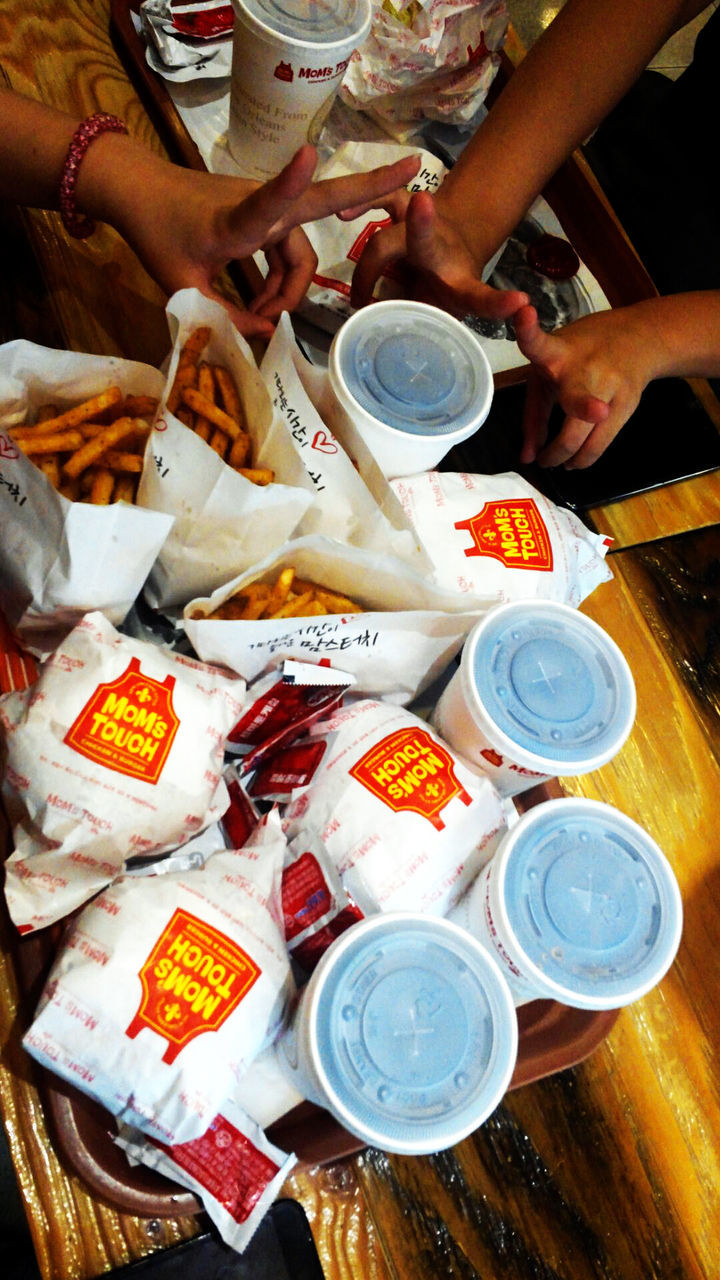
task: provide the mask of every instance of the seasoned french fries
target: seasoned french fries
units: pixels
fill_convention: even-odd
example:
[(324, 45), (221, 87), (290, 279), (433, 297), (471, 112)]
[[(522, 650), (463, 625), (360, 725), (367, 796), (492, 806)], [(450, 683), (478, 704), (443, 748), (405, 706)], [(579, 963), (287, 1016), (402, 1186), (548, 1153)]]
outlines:
[(156, 411), (158, 399), (145, 395), (124, 395), (118, 387), (112, 387), (60, 413), (54, 405), (42, 405), (36, 412), (34, 421), (8, 428), (8, 433), (23, 453), (36, 464), (56, 490), (72, 501), (86, 501), (103, 505), (116, 501), (134, 502), (138, 476), (142, 473), (145, 446), (150, 430), (150, 420)]
[(279, 573), (274, 583), (253, 582), (242, 588), (210, 614), (197, 611), (191, 616), (196, 619), (213, 620), (259, 620), (317, 616), (330, 614), (363, 613), (362, 607), (351, 598), (313, 582), (297, 578), (293, 567), (287, 567)]
[(207, 326), (201, 326), (191, 333), (181, 348), (175, 375), (167, 400), (167, 407), (182, 423), (195, 431), (226, 463), (254, 484), (267, 485), (274, 481), (274, 472), (268, 468), (254, 466), (251, 457), (251, 438), (247, 430), (239, 390), (231, 373), (225, 366), (207, 361), (202, 356), (213, 334)]

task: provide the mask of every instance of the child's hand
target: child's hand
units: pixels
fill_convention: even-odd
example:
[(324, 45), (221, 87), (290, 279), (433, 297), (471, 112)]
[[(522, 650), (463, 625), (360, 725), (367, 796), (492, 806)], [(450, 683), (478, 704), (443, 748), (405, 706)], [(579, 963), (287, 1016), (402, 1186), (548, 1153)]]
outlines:
[[(517, 312), (513, 322), (519, 348), (532, 364), (528, 381), (523, 424), (524, 443), (520, 460), (524, 463), (536, 461), (542, 466), (565, 465), (566, 469), (587, 468), (602, 454), (634, 411), (642, 393), (653, 375), (649, 337), (642, 335), (630, 309), (602, 312), (587, 316), (550, 335), (540, 330), (536, 310), (528, 305)], [(545, 446), (550, 411), (554, 402), (558, 400), (566, 415), (561, 431), (551, 443)]]
[[(354, 272), (351, 297), (352, 306), (363, 306), (372, 300), (374, 288), (382, 272), (392, 264), (399, 264), (407, 284), (408, 296), (435, 305), (461, 317), (472, 313), (495, 319), (507, 318), (528, 302), (526, 294), (515, 291), (499, 291), (482, 282), (481, 275), (485, 263), (478, 263), (463, 234), (462, 230), (444, 210), (440, 195), (432, 197), (427, 191), (411, 195), (403, 191), (395, 194), (392, 199), (381, 203), (393, 220), (394, 225), (377, 232), (369, 241)], [(345, 211), (344, 217), (357, 216), (358, 208)]]

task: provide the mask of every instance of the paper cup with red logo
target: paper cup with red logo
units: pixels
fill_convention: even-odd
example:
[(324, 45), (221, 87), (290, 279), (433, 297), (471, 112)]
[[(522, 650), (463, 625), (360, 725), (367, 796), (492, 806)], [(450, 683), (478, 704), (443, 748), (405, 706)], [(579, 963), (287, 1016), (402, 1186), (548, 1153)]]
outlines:
[(276, 176), (302, 144), (316, 142), (355, 48), (364, 41), (371, 24), (370, 0), (232, 0), (235, 14), (228, 137), (228, 150), (242, 174), (263, 181)]
[(435, 729), (470, 765), (489, 776), (502, 796), (513, 796), (552, 777), (582, 775), (602, 766), (616, 754), (629, 734), (635, 718), (636, 696), (632, 674), (623, 653), (601, 627), (569, 606), (545, 600), (501, 605), (491, 611), (474, 627), (463, 649), (460, 665), (439, 699), (431, 718)]
[(388, 479), (434, 468), (453, 447), (475, 433), (487, 418), (493, 395), (493, 376), (486, 356), (472, 330), (442, 310), (424, 303), (402, 300), (385, 300), (356, 312), (338, 331), (331, 346), (327, 370), (336, 408), (331, 425), (352, 453), (352, 432), (357, 432), (371, 452), (384, 476)]
[(352, 926), (326, 952), (303, 991), (290, 1025), (279, 1041), (278, 1057), (294, 1084), (306, 1097), (327, 1109), (348, 1130), (378, 1149), (411, 1155), (441, 1151), (466, 1137), (492, 1113), (507, 1089), (515, 1064), (518, 1040), (517, 1020), (509, 989), (498, 965), (472, 936), (446, 920), (402, 912), (373, 917)]
[(661, 980), (675, 958), (682, 931), (682, 905), (678, 884), (667, 858), (645, 830), (613, 806), (583, 798), (570, 797), (538, 804), (521, 817), (502, 840), (494, 856), (451, 915), (453, 922), (469, 930), (501, 966), (518, 1006), (536, 998), (552, 999), (568, 1006), (596, 1010), (622, 1007), (643, 996)]

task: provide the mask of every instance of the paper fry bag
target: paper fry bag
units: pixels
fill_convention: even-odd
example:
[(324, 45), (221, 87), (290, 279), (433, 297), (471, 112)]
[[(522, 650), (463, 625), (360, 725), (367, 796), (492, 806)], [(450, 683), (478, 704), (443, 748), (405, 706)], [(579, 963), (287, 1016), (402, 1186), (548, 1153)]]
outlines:
[[(481, 597), (439, 589), (394, 556), (383, 556), (314, 536), (295, 540), (206, 599), (193, 600), (184, 611), (184, 627), (195, 650), (204, 661), (220, 662), (251, 681), (285, 658), (315, 662), (325, 659), (357, 678), (352, 691), (360, 696), (376, 697), (400, 704), (408, 703), (439, 676), (459, 650), (467, 633), (492, 602)], [(351, 598), (363, 612), (232, 621), (211, 619), (208, 615), (252, 581), (275, 582), (282, 569), (293, 566), (297, 578), (317, 583)]]
[(223, 307), (192, 288), (173, 295), (167, 309), (173, 345), (166, 387), (149, 445), (152, 464), (145, 467), (138, 495), (139, 504), (171, 514), (176, 521), (150, 576), (145, 593), (151, 605), (160, 608), (183, 604), (198, 594), (208, 593), (256, 561), (270, 549), (285, 544), (310, 504), (312, 495), (276, 470), (275, 482), (262, 486), (252, 483), (226, 462), (210, 444), (168, 409), (168, 395), (173, 385), (185, 342), (199, 327), (209, 330), (201, 358), (211, 365), (224, 367), (233, 377), (239, 396), (243, 421), (241, 425), (250, 438), (252, 466), (272, 420), (272, 407), (251, 351)]
[(0, 516), (3, 532), (0, 544), (0, 607), (27, 647), (40, 654), (50, 652), (86, 612), (97, 608), (114, 624), (120, 625), (138, 594), (173, 522), (172, 515), (122, 502), (99, 507), (85, 501), (71, 501), (57, 492), (31, 458), (25, 456), (10, 434), (11, 428), (34, 423), (38, 408), (51, 403), (60, 413), (110, 388), (118, 386), (124, 395), (145, 395), (160, 399), (165, 381), (156, 369), (137, 362), (54, 350), (19, 339), (0, 348)]

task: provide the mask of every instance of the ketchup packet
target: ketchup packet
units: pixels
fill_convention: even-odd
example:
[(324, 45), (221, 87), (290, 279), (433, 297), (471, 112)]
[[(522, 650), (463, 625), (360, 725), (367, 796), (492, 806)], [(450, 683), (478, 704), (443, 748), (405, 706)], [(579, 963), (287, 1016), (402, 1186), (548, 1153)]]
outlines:
[(293, 855), (310, 854), (322, 866), (329, 862), (335, 867), (345, 891), (363, 914), (393, 910), (413, 910), (445, 915), (492, 853), (507, 824), (502, 803), (490, 781), (472, 773), (425, 722), (407, 710), (369, 699), (356, 702), (310, 729), (309, 739), (323, 737), (328, 747), (311, 785), (290, 802), (284, 812), (284, 825)]
[(271, 1143), (257, 1124), (233, 1100), (228, 1099), (203, 1135), (193, 1140), (173, 1146), (151, 1141), (140, 1132), (127, 1126), (122, 1129), (116, 1141), (125, 1151), (131, 1163), (141, 1163), (177, 1183), (188, 1188), (198, 1196), (225, 1243), (240, 1253), (245, 1249), (265, 1213), (275, 1199), (296, 1162), (296, 1157), (285, 1153)]
[(100, 612), (87, 614), (44, 665), (33, 688), (0, 698), (0, 719), (6, 764), (3, 792), (14, 837), (14, 851), (6, 865), (6, 896), (11, 916), (21, 933), (37, 929), (69, 914), (120, 873), (127, 858), (174, 849), (217, 820), (228, 806), (228, 793), (222, 777), (224, 739), (241, 712), (245, 690), (244, 682), (217, 668), (118, 633)]
[(240, 719), (228, 736), (226, 751), (231, 754), (241, 754), (244, 758), (238, 770), (244, 774), (258, 767), (267, 757), (275, 754), (279, 748), (300, 735), (313, 723), (338, 705), (347, 689), (356, 682), (352, 674), (334, 670), (327, 661), (318, 664), (287, 661), (278, 669), (255, 681), (249, 686), (247, 702)]
[(575, 514), (556, 505), (516, 473), (481, 475), (433, 471), (390, 481), (393, 488), (433, 563), (434, 581), (442, 587), (472, 594), (494, 595), (496, 603), (527, 599), (551, 600), (577, 607), (600, 583), (613, 578), (604, 560), (612, 540), (588, 529)]
[(34, 1020), (23, 1041), (28, 1052), (49, 1069), (80, 1088), (116, 1116), (171, 1146), (203, 1135), (256, 1056), (275, 1039), (294, 988), (281, 923), (280, 882), (285, 846), (277, 818), (267, 817), (243, 850), (218, 850), (201, 868), (151, 877), (121, 877), (82, 911), (68, 932), (50, 974)]
[(351, 925), (364, 918), (363, 913), (344, 888), (338, 872), (322, 853), (301, 852), (297, 857), (291, 845), (282, 878), (282, 905), (286, 941), (292, 957), (307, 973), (311, 973), (329, 945)]

